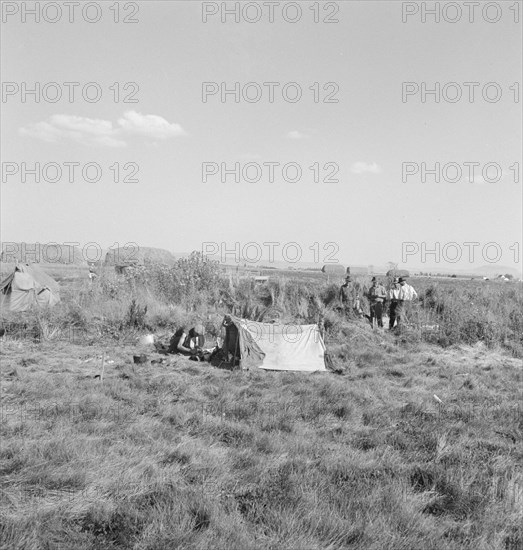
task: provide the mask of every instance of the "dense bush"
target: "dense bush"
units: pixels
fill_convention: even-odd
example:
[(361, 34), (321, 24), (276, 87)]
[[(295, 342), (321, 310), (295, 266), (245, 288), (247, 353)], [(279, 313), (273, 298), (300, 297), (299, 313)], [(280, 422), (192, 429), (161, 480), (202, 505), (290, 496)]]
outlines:
[(181, 304), (189, 309), (194, 308), (218, 297), (220, 282), (219, 264), (215, 261), (207, 260), (200, 252), (193, 252), (189, 257), (180, 259), (171, 268), (167, 265), (158, 264), (147, 266), (139, 266), (125, 269), (125, 277), (130, 287), (134, 292), (140, 287), (145, 288), (157, 298), (168, 303)]

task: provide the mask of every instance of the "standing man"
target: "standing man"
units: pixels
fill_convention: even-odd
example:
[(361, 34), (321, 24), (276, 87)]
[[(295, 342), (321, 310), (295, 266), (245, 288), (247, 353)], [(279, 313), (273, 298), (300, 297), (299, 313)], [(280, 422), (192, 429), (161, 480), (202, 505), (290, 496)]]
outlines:
[(404, 278), (399, 278), (400, 290), (400, 300), (405, 301), (411, 301), (417, 298), (418, 295), (414, 288), (406, 282)]
[(405, 279), (401, 277), (399, 280), (399, 291), (398, 306), (396, 309), (396, 317), (398, 326), (399, 326), (401, 318), (404, 314), (405, 303), (412, 301), (418, 297), (417, 293), (413, 287), (407, 283)]
[(391, 286), (388, 292), (388, 298), (390, 302), (389, 311), (389, 330), (392, 330), (397, 320), (399, 321), (399, 314), (398, 310), (400, 293), (401, 288), (398, 277), (395, 277)]
[(372, 285), (366, 294), (370, 304), (370, 321), (372, 326), (374, 327), (374, 319), (376, 319), (378, 327), (383, 328), (383, 305), (387, 297), (387, 294), (384, 286), (374, 276), (372, 279)]
[(339, 297), (344, 310), (345, 315), (349, 318), (355, 318), (355, 308), (357, 304), (357, 292), (354, 283), (353, 283), (350, 275), (347, 275), (344, 282), (340, 288)]

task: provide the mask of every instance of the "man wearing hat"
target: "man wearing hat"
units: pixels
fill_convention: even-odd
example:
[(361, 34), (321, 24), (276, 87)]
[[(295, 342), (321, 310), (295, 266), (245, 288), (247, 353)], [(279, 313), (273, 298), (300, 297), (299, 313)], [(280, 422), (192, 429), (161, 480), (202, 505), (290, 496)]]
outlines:
[(345, 281), (340, 288), (339, 297), (343, 307), (346, 316), (350, 318), (356, 317), (356, 311), (358, 303), (359, 296), (358, 289), (354, 282), (353, 282), (350, 274), (346, 276)]
[(395, 277), (391, 286), (388, 291), (388, 298), (390, 302), (389, 311), (389, 330), (392, 330), (397, 320), (399, 321), (398, 309), (401, 287), (400, 288), (399, 278)]
[(372, 284), (366, 295), (370, 304), (370, 321), (372, 326), (374, 326), (374, 318), (376, 320), (378, 327), (383, 328), (383, 321), (382, 317), (383, 313), (383, 306), (387, 296), (385, 288), (374, 276), (372, 279)]

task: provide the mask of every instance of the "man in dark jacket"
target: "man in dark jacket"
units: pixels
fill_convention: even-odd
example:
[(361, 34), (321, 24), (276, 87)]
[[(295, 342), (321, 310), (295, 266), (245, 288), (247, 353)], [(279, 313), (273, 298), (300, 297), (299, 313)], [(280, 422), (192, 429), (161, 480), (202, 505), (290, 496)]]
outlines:
[(339, 296), (345, 315), (350, 318), (354, 318), (358, 316), (357, 313), (357, 309), (359, 305), (359, 290), (355, 283), (352, 280), (351, 276), (348, 274), (343, 285), (340, 287)]
[(372, 326), (374, 326), (374, 318), (376, 320), (378, 327), (383, 328), (383, 308), (387, 295), (385, 288), (374, 276), (372, 279), (372, 285), (366, 294), (370, 304), (370, 321)]

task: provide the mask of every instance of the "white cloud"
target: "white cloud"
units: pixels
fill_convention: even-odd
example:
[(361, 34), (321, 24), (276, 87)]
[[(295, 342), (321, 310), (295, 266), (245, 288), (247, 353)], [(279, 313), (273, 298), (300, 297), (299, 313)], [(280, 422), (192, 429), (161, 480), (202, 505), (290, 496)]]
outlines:
[(30, 136), (51, 143), (70, 140), (85, 145), (95, 145), (107, 147), (125, 147), (127, 144), (126, 137), (137, 136), (152, 140), (164, 140), (186, 134), (180, 124), (170, 123), (160, 116), (154, 115), (143, 115), (134, 111), (127, 111), (118, 121), (118, 127), (114, 127), (111, 121), (70, 115), (53, 115), (46, 120), (20, 128), (19, 133), (25, 136)]
[(288, 132), (288, 134), (286, 136), (287, 138), (292, 139), (297, 139), (295, 140), (302, 139), (310, 137), (309, 136), (297, 130), (295, 130)]
[(51, 143), (65, 140), (69, 140), (86, 145), (99, 145), (111, 147), (122, 147), (126, 145), (125, 141), (118, 139), (110, 121), (67, 115), (52, 115), (48, 120), (24, 127), (20, 129), (20, 134), (30, 136)]
[(183, 129), (179, 124), (174, 123), (170, 123), (162, 117), (155, 115), (143, 115), (134, 111), (127, 111), (122, 118), (118, 119), (118, 123), (124, 132), (136, 135), (140, 135), (154, 139), (166, 139), (186, 134)]
[(367, 173), (371, 173), (376, 174), (381, 173), (381, 167), (376, 163), (369, 164), (364, 162), (357, 162), (352, 164), (351, 168), (351, 172), (357, 174)]

